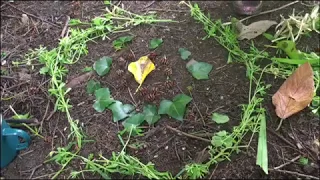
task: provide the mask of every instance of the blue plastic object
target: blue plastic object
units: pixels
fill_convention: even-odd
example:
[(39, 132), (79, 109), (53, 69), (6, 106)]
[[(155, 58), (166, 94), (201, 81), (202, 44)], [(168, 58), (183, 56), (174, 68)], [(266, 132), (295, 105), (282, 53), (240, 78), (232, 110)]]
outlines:
[[(23, 131), (23, 130), (11, 128), (6, 122), (7, 121), (3, 120), (1, 115), (0, 114), (1, 126), (1, 168), (3, 168), (10, 164), (15, 158), (19, 152), (21, 150), (25, 149), (29, 146), (31, 141), (30, 137), (27, 132)], [(22, 138), (25, 142), (21, 143), (19, 138)]]

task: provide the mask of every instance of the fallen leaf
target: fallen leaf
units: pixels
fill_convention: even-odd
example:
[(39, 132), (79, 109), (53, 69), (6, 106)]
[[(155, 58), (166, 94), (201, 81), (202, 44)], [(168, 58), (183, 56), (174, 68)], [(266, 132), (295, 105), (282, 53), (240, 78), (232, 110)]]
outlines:
[(96, 90), (100, 88), (101, 88), (101, 86), (100, 82), (92, 80), (90, 80), (87, 84), (86, 90), (88, 94), (93, 94), (95, 91)]
[[(90, 79), (93, 74), (93, 72), (88, 72), (72, 79), (69, 81), (68, 82), (66, 85), (67, 88), (73, 88), (80, 84), (85, 82), (89, 80), (87, 79)], [(91, 93), (93, 93), (92, 91)]]
[(248, 39), (249, 40), (254, 38), (262, 34), (268, 30), (272, 25), (276, 25), (277, 23), (276, 21), (264, 20), (260, 21), (258, 21), (246, 26), (239, 21), (235, 24), (236, 27), (239, 33), (238, 36), (238, 40)]
[(277, 92), (273, 95), (272, 100), (273, 103), (276, 108), (276, 113), (279, 118), (285, 119), (294, 114), (300, 111), (306, 107), (310, 104), (314, 95), (314, 89), (313, 71), (310, 63), (305, 63), (295, 70), (295, 71), (282, 85)]
[(143, 114), (145, 115), (145, 119), (148, 123), (150, 125), (155, 124), (161, 117), (157, 112), (157, 110), (155, 105), (153, 105), (147, 104), (149, 105), (145, 105), (143, 109)]
[(139, 83), (139, 87), (136, 89), (136, 93), (138, 91), (148, 74), (155, 69), (155, 65), (153, 63), (147, 56), (144, 56), (139, 59), (139, 60), (135, 62), (131, 62), (128, 67), (128, 71), (132, 73), (134, 76), (135, 80)]
[(179, 48), (178, 52), (180, 53), (180, 57), (184, 60), (187, 60), (188, 58), (191, 54), (191, 52), (184, 48)]
[(212, 116), (212, 120), (219, 124), (221, 124), (225, 123), (229, 121), (229, 117), (226, 115), (217, 113), (213, 113)]
[(115, 102), (115, 100), (114, 99), (110, 97), (110, 92), (109, 88), (101, 88), (95, 91), (95, 93), (96, 99), (94, 105), (93, 103), (93, 107), (96, 111), (100, 112), (103, 112), (108, 106)]
[(183, 121), (184, 113), (185, 115), (185, 110), (187, 105), (192, 99), (192, 98), (184, 94), (180, 94), (176, 96), (175, 96), (172, 101), (166, 100), (162, 100), (160, 103), (158, 114), (167, 114), (171, 117), (176, 119), (180, 121)]
[(186, 65), (186, 66), (188, 70), (193, 76), (195, 78), (198, 80), (205, 79), (209, 79), (209, 76), (208, 76), (212, 69), (212, 65), (204, 62), (199, 62), (195, 60), (191, 59)]
[(119, 101), (114, 101), (116, 102), (112, 104), (107, 108), (110, 109), (112, 111), (113, 117), (113, 121), (116, 122), (125, 118), (129, 116), (129, 114), (128, 113), (133, 110), (134, 110), (134, 106), (133, 106), (129, 104), (124, 104), (123, 106), (123, 103)]
[(164, 40), (155, 38), (150, 41), (149, 49), (154, 49), (160, 46), (163, 42), (163, 41)]
[(93, 68), (97, 73), (100, 76), (102, 76), (108, 73), (110, 70), (112, 62), (112, 59), (109, 57), (104, 56), (94, 63)]

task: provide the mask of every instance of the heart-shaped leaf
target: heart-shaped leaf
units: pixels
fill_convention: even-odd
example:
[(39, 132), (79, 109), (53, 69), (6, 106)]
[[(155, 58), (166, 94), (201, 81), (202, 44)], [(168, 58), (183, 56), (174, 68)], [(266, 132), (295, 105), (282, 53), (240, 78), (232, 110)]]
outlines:
[(161, 117), (161, 116), (157, 114), (157, 107), (154, 105), (145, 105), (143, 109), (143, 113), (145, 117), (145, 119), (148, 123), (150, 125), (155, 124)]
[(96, 100), (94, 104), (93, 103), (93, 107), (96, 111), (100, 112), (103, 112), (108, 106), (114, 102), (114, 99), (110, 97), (110, 93), (109, 88), (101, 88), (95, 91)]
[(272, 100), (273, 103), (276, 108), (276, 115), (282, 119), (285, 119), (294, 114), (300, 111), (306, 107), (310, 104), (314, 95), (314, 91), (315, 87), (314, 86), (313, 71), (311, 65), (307, 62), (296, 69), (294, 73), (284, 82), (277, 92), (273, 95)]
[(211, 66), (213, 65), (203, 62), (199, 62), (192, 59), (186, 65), (186, 66), (188, 70), (192, 75), (192, 76), (198, 80), (205, 79), (209, 79), (209, 77), (208, 75), (211, 71), (213, 67)]
[(109, 57), (104, 56), (94, 63), (93, 67), (95, 71), (96, 71), (99, 76), (102, 76), (108, 73), (110, 70), (112, 62), (112, 59)]
[(90, 80), (87, 84), (86, 90), (88, 94), (91, 94), (95, 92), (95, 90), (99, 89), (100, 88), (101, 88), (100, 82), (94, 80)]
[(178, 50), (180, 54), (180, 57), (184, 60), (188, 59), (188, 58), (191, 54), (191, 52), (184, 48), (179, 48), (179, 50)]
[(116, 102), (112, 104), (107, 108), (110, 109), (112, 111), (113, 117), (113, 121), (116, 122), (125, 118), (129, 116), (129, 114), (128, 113), (134, 109), (134, 106), (133, 106), (129, 104), (127, 104), (123, 105), (123, 103), (119, 101), (114, 101)]
[(172, 102), (168, 100), (162, 100), (160, 104), (159, 110), (159, 114), (167, 114), (171, 117), (181, 121), (183, 121), (183, 119), (185, 112), (186, 106), (192, 99), (192, 98), (184, 94), (180, 94), (176, 96), (175, 96)]
[(229, 117), (226, 115), (217, 113), (213, 113), (212, 116), (212, 120), (219, 124), (221, 124), (225, 123), (229, 121)]
[(133, 74), (135, 79), (139, 84), (138, 89), (137, 87), (136, 92), (138, 91), (148, 74), (155, 69), (155, 65), (153, 63), (148, 57), (149, 56), (144, 56), (139, 59), (139, 60), (135, 62), (131, 62), (128, 67), (128, 71), (132, 73)]
[(154, 49), (160, 46), (163, 42), (163, 41), (160, 37), (160, 39), (155, 38), (150, 41), (149, 49)]
[(167, 113), (169, 109), (172, 104), (172, 101), (168, 100), (162, 100), (160, 103), (160, 108), (159, 106), (158, 114), (167, 114)]
[[(124, 121), (122, 122), (124, 123), (122, 123), (125, 128), (128, 132), (132, 129), (132, 133), (133, 132), (136, 132), (136, 128), (144, 121), (144, 115), (142, 113), (138, 113), (136, 114), (135, 114), (131, 116)], [(133, 133), (134, 136), (135, 133)]]
[(249, 40), (254, 38), (260, 35), (265, 32), (272, 26), (277, 24), (277, 22), (268, 20), (261, 20), (263, 21), (258, 21), (251, 24), (247, 26), (246, 26), (239, 21), (236, 23), (236, 27), (239, 33), (238, 35), (238, 39), (240, 40), (247, 39)]
[(125, 47), (126, 45), (127, 44), (131, 42), (133, 38), (133, 36), (122, 36), (124, 37), (119, 37), (119, 38), (113, 41), (113, 47), (117, 50), (119, 50)]

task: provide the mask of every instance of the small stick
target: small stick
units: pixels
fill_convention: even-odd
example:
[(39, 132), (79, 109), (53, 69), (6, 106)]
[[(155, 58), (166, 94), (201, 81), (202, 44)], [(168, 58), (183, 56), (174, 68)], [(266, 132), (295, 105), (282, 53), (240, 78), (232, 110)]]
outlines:
[(164, 9), (150, 8), (151, 9), (141, 10), (144, 11), (157, 11), (172, 12), (176, 12), (183, 13), (190, 12), (187, 10), (176, 10)]
[(150, 153), (152, 155), (158, 151), (160, 150), (158, 149), (161, 149), (163, 147), (172, 140), (175, 136), (174, 136), (170, 138), (162, 144), (156, 149)]
[[(278, 8), (277, 8), (270, 10), (262, 12), (258, 14), (253, 15), (242, 19), (239, 21), (242, 22), (253, 17), (255, 17), (261, 15), (266, 14), (277, 11), (292, 5), (297, 3), (300, 1), (296, 1), (289, 3)], [(221, 24), (223, 25), (229, 25), (232, 23), (230, 22), (226, 22), (226, 23)]]
[(63, 28), (62, 32), (60, 36), (61, 36), (61, 38), (65, 37), (65, 34), (68, 28), (68, 24), (70, 20), (70, 16), (67, 15), (67, 17), (66, 15), (67, 19)]
[(155, 3), (155, 0), (152, 1), (148, 4), (144, 6), (144, 8), (148, 8), (149, 7)]
[(133, 97), (129, 87), (128, 86), (128, 91), (130, 95), (130, 96), (132, 99), (136, 107), (137, 107), (137, 104), (134, 98)]
[(181, 131), (168, 125), (166, 125), (167, 128), (173, 131), (181, 134), (188, 137), (196, 139), (207, 142), (209, 142), (210, 144), (211, 140), (203, 138), (189, 134)]
[(42, 166), (42, 164), (41, 164), (37, 166), (33, 168), (33, 169), (28, 179), (31, 179), (34, 174), (36, 170)]
[(319, 180), (320, 178), (309, 175), (302, 174), (297, 172), (290, 171), (277, 169), (270, 169), (268, 170), (282, 172), (282, 173), (286, 173), (299, 176), (307, 178)]
[(296, 146), (283, 137), (272, 130), (268, 128), (267, 129), (268, 131), (275, 135), (282, 140), (292, 147), (294, 148), (298, 148)]
[(294, 162), (300, 158), (301, 156), (302, 155), (298, 155), (298, 156), (287, 162), (281, 165), (274, 168), (272, 169), (276, 169), (274, 170), (279, 169), (285, 166)]
[(56, 27), (60, 27), (60, 26), (48, 21), (44, 20), (43, 19), (32, 14), (26, 12), (20, 9), (9, 3), (4, 3), (10, 6), (15, 9), (20, 11), (23, 12), (23, 13), (35, 18), (47, 23), (48, 23)]
[(219, 164), (218, 163), (211, 174), (209, 179), (212, 179), (213, 176), (215, 171), (216, 171), (217, 168)]
[(42, 119), (40, 124), (39, 131), (42, 132), (43, 123), (45, 119), (45, 118), (47, 115), (50, 103), (50, 101), (49, 99), (46, 107), (45, 113)]

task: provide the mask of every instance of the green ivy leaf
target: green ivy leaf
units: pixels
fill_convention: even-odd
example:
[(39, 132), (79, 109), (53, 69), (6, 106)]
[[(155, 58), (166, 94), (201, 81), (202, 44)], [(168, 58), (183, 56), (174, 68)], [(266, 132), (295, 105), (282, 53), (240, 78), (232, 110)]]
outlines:
[(171, 117), (176, 119), (180, 121), (183, 121), (183, 119), (185, 112), (186, 106), (192, 99), (192, 98), (184, 94), (180, 94), (176, 96), (175, 96), (172, 102), (168, 100), (162, 100), (160, 104), (159, 110), (159, 114), (167, 114)]
[(128, 133), (129, 131), (130, 133), (131, 129), (134, 136), (138, 131), (137, 132), (137, 128), (144, 120), (144, 115), (142, 113), (139, 113), (135, 114), (128, 118), (122, 123)]
[(143, 109), (143, 113), (145, 117), (145, 119), (148, 123), (150, 125), (155, 124), (161, 117), (161, 116), (157, 114), (157, 107), (154, 105), (145, 105)]
[(95, 91), (96, 100), (94, 104), (93, 103), (93, 107), (96, 111), (100, 112), (103, 112), (108, 106), (114, 102), (114, 99), (110, 97), (110, 93), (109, 88), (101, 88)]
[(192, 59), (192, 60), (189, 61), (186, 66), (188, 70), (192, 75), (192, 76), (198, 80), (205, 79), (209, 79), (209, 77), (208, 75), (211, 71), (213, 67), (211, 66), (213, 65), (203, 62), (198, 62)]
[(100, 82), (92, 80), (91, 80), (87, 83), (86, 90), (88, 94), (91, 94), (95, 92), (95, 90), (96, 90), (100, 88), (101, 88)]
[(149, 49), (155, 49), (160, 46), (163, 42), (163, 41), (160, 37), (160, 39), (155, 38), (150, 41)]
[(128, 113), (134, 109), (134, 106), (133, 106), (129, 104), (127, 104), (123, 105), (123, 103), (119, 101), (114, 101), (116, 102), (112, 104), (107, 108), (110, 109), (112, 111), (113, 117), (113, 121), (116, 122), (125, 118), (129, 116), (129, 114)]
[(158, 114), (167, 114), (168, 110), (172, 104), (172, 101), (168, 100), (162, 100), (160, 103), (160, 108), (159, 106)]
[(112, 62), (112, 58), (104, 56), (94, 63), (93, 69), (96, 71), (99, 76), (102, 76), (108, 73), (110, 70)]
[(229, 117), (226, 115), (217, 113), (213, 113), (212, 116), (212, 120), (219, 124), (221, 124), (225, 123), (229, 121)]
[(179, 50), (178, 50), (180, 54), (180, 56), (183, 60), (187, 60), (188, 58), (191, 54), (191, 52), (184, 48), (179, 48)]
[(134, 37), (132, 36), (122, 36), (124, 37), (119, 37), (119, 38), (113, 41), (113, 47), (117, 50), (119, 50), (123, 48), (129, 43), (131, 42)]

